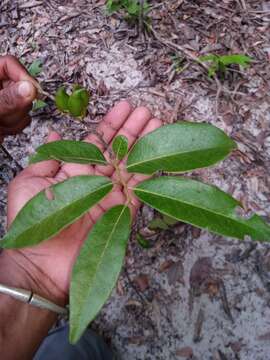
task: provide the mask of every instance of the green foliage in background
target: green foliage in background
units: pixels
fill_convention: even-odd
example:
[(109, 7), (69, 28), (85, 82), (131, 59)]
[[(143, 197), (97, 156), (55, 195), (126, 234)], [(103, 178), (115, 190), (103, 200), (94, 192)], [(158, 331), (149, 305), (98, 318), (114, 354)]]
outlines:
[[(140, 17), (141, 13), (141, 8), (140, 1), (138, 0), (107, 0), (106, 5), (108, 13), (111, 14), (120, 10), (124, 10), (129, 18), (131, 18), (136, 19)], [(143, 14), (147, 14), (147, 13), (150, 9), (150, 4), (146, 1), (144, 1), (143, 9)]]
[[(117, 136), (112, 143), (112, 158), (107, 161), (96, 145), (78, 141), (62, 140), (42, 145), (31, 159), (31, 163), (52, 159), (64, 162), (84, 164), (98, 164), (102, 166), (110, 165), (114, 167), (118, 176), (112, 180), (103, 176), (76, 176), (49, 187), (54, 199), (48, 199), (44, 190), (31, 199), (20, 211), (2, 240), (2, 248), (19, 248), (35, 245), (55, 235), (75, 221), (97, 204), (112, 190), (114, 183), (124, 188), (128, 186), (121, 175), (122, 159), (126, 159), (126, 171), (151, 176), (131, 189), (137, 198), (160, 213), (162, 217), (150, 224), (154, 228), (166, 229), (170, 225), (180, 221), (211, 231), (217, 234), (243, 239), (246, 235), (260, 241), (270, 241), (270, 226), (257, 214), (247, 218), (240, 216), (236, 209), (242, 205), (235, 199), (215, 186), (203, 183), (180, 174), (196, 169), (214, 165), (229, 155), (236, 147), (235, 142), (219, 129), (209, 124), (201, 123), (179, 122), (174, 124), (164, 126), (144, 136), (128, 151), (128, 140), (123, 136)], [(127, 190), (125, 204), (112, 207), (100, 218), (90, 231), (73, 268), (70, 293), (70, 342), (76, 344), (88, 325), (96, 316), (109, 297), (117, 281), (124, 259), (131, 228), (131, 214), (129, 208), (132, 200)], [(61, 89), (58, 104), (62, 111), (69, 111), (70, 96), (66, 97), (66, 91)], [(142, 248), (150, 248), (150, 243), (141, 235), (136, 238)], [(82, 99), (81, 95), (74, 97)], [(73, 89), (80, 92), (82, 89)]]
[(248, 56), (242, 54), (228, 55), (224, 55), (222, 56), (213, 54), (209, 54), (209, 55), (199, 57), (199, 60), (203, 62), (209, 62), (210, 64), (208, 75), (210, 77), (214, 77), (212, 76), (218, 75), (223, 78), (224, 78), (228, 69), (231, 65), (238, 65), (244, 68), (248, 67), (252, 61), (252, 59)]

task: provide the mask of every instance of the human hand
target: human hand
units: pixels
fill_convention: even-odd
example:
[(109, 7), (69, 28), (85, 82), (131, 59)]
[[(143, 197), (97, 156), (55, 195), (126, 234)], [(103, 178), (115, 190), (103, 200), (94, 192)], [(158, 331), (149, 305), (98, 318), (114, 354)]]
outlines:
[(30, 117), (28, 113), (31, 109), (32, 103), (36, 96), (35, 80), (29, 75), (27, 71), (16, 58), (10, 55), (0, 57), (0, 142), (5, 135), (10, 135), (15, 134), (23, 130), (30, 122)]
[[(75, 223), (69, 226), (56, 236), (33, 247), (19, 250), (4, 250), (5, 254), (12, 258), (29, 274), (31, 268), (34, 287), (38, 284), (43, 286), (43, 296), (46, 290), (45, 296), (62, 303), (66, 302), (68, 296), (71, 272), (80, 248), (91, 228), (104, 212), (115, 205), (125, 203), (125, 196), (123, 190), (119, 185), (115, 185), (113, 191), (98, 205), (93, 208)], [(31, 165), (20, 173), (10, 184), (8, 194), (8, 226), (12, 222), (21, 208), (37, 193), (51, 185), (77, 175), (104, 175), (116, 179), (117, 175), (112, 166), (95, 166), (75, 164), (65, 164), (61, 166), (59, 162), (51, 160)], [(161, 121), (152, 117), (148, 109), (143, 107), (137, 108), (133, 111), (129, 103), (121, 102), (112, 109), (101, 123), (98, 130), (107, 144), (111, 143), (112, 139), (119, 134), (125, 135), (129, 140), (130, 148), (137, 138), (161, 126)], [(139, 182), (145, 179), (145, 175), (133, 175), (123, 171), (123, 162), (121, 168), (122, 175), (129, 187), (133, 187)], [(96, 135), (91, 134), (84, 140), (94, 143), (101, 148), (108, 159), (108, 153)], [(132, 201), (130, 206), (133, 217), (140, 205), (139, 201), (130, 193)], [(49, 135), (48, 141), (60, 140), (60, 136), (54, 132)], [(40, 294), (40, 288), (36, 291)]]

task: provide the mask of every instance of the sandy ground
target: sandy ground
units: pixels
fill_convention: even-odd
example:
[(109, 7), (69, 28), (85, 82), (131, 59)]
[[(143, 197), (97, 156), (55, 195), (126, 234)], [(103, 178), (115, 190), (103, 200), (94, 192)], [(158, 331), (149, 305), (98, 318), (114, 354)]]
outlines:
[[(269, 170), (270, 160), (270, 110), (269, 93), (270, 55), (269, 28), (270, 1), (195, 1), (157, 1), (151, 14), (153, 27), (166, 41), (162, 44), (150, 34), (137, 34), (135, 27), (129, 27), (120, 15), (106, 17), (103, 1), (47, 2), (45, 6), (42, 1), (3, 2), (0, 6), (0, 51), (13, 53), (28, 63), (39, 57), (45, 64), (40, 79), (46, 91), (52, 92), (62, 83), (81, 82), (92, 91), (92, 100), (87, 121), (81, 124), (58, 114), (49, 100), (47, 109), (34, 114), (32, 124), (19, 136), (6, 138), (4, 145), (21, 166), (26, 166), (28, 156), (45, 138), (49, 128), (57, 129), (65, 138), (80, 138), (94, 127), (113, 103), (126, 97), (135, 105), (148, 105), (155, 115), (167, 122), (172, 122), (178, 119), (209, 122), (218, 126), (237, 141), (240, 150), (216, 167), (195, 172), (191, 175), (218, 186), (243, 202), (245, 209), (255, 211), (270, 222)], [(166, 231), (153, 233), (151, 240), (154, 246), (148, 250), (140, 248), (135, 239), (136, 230), (147, 233), (147, 224), (156, 214), (144, 206), (141, 212), (128, 248), (125, 267), (114, 292), (99, 316), (91, 326), (105, 336), (121, 360), (221, 359), (261, 360), (270, 359), (270, 249), (268, 244), (258, 244), (247, 240), (243, 242), (214, 235), (180, 223)], [(245, 52), (255, 59), (254, 64), (242, 74), (235, 72), (229, 74), (224, 86), (232, 92), (217, 96), (217, 86), (198, 65), (168, 44), (171, 40), (197, 55), (212, 52)], [(16, 164), (2, 155), (1, 159), (0, 232), (5, 232), (6, 185), (18, 170)], [(180, 72), (172, 58), (176, 53), (183, 61)]]

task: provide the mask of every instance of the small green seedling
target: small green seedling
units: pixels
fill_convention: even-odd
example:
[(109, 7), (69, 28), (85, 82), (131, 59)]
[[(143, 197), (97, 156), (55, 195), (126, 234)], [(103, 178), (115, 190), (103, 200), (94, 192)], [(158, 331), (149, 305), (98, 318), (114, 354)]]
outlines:
[(29, 73), (32, 77), (36, 77), (42, 72), (43, 62), (39, 59), (37, 59), (32, 62), (32, 64), (28, 67), (28, 71)]
[(185, 60), (177, 55), (172, 55), (174, 56), (171, 56), (172, 61), (174, 66), (174, 68), (177, 74), (180, 74), (182, 72), (184, 63)]
[[(90, 98), (89, 92), (81, 86), (76, 84), (73, 87), (71, 94), (68, 94), (64, 87), (60, 87), (57, 91), (54, 99), (56, 107), (63, 113), (67, 113), (72, 116), (76, 118), (82, 118), (86, 116), (88, 106)], [(36, 77), (41, 73), (43, 65), (42, 61), (39, 59), (32, 61), (32, 64), (28, 67), (28, 71), (31, 76)], [(37, 111), (47, 106), (46, 102), (40, 99), (36, 99), (33, 103), (32, 111)]]
[[(235, 142), (219, 129), (207, 123), (178, 122), (164, 126), (140, 138), (128, 152), (128, 140), (123, 136), (117, 136), (112, 145), (111, 156), (107, 160), (96, 145), (81, 141), (61, 140), (45, 144), (39, 147), (29, 162), (34, 163), (51, 159), (66, 163), (93, 164), (113, 167), (116, 175), (113, 179), (103, 176), (86, 175), (76, 176), (50, 186), (53, 199), (48, 199), (45, 189), (28, 201), (18, 214), (1, 243), (2, 248), (22, 248), (36, 245), (56, 235), (76, 221), (109, 194), (116, 185), (122, 187), (125, 198), (122, 204), (113, 207), (103, 214), (87, 235), (73, 268), (70, 291), (70, 343), (77, 342), (89, 324), (97, 315), (109, 297), (116, 283), (123, 264), (131, 230), (132, 219), (130, 208), (134, 200), (130, 195), (131, 193), (141, 201), (163, 215), (162, 221), (165, 226), (178, 221), (190, 224), (224, 236), (244, 239), (246, 235), (260, 241), (270, 241), (270, 226), (263, 218), (255, 214), (250, 217), (240, 216), (238, 210), (240, 202), (218, 188), (182, 175), (184, 173), (213, 165), (227, 157), (237, 147)], [(135, 186), (123, 172), (147, 175), (149, 177)], [(71, 94), (67, 99), (65, 95), (61, 104), (62, 111), (70, 111), (69, 106)], [(138, 242), (144, 249), (152, 245), (141, 236), (137, 237)], [(76, 96), (85, 106), (86, 102), (80, 94)], [(168, 175), (176, 172), (177, 176)], [(62, 89), (61, 94), (67, 94)]]
[(222, 56), (213, 54), (209, 54), (209, 55), (199, 57), (200, 62), (209, 62), (210, 66), (208, 71), (208, 75), (210, 78), (216, 75), (220, 76), (223, 80), (224, 79), (227, 71), (231, 65), (238, 65), (244, 68), (248, 67), (252, 61), (252, 59), (248, 56), (242, 54), (228, 55), (224, 55)]
[[(106, 6), (107, 8), (108, 13), (111, 14), (120, 10), (124, 10), (125, 11), (127, 15), (127, 19), (132, 20), (138, 20), (141, 15), (141, 8), (140, 1), (138, 0), (107, 0)], [(150, 6), (148, 2), (144, 0), (143, 11), (143, 15), (145, 16), (148, 12), (150, 10)]]
[(156, 217), (148, 224), (148, 228), (151, 230), (158, 230), (156, 229), (162, 230), (166, 230), (171, 226), (176, 225), (179, 221), (169, 216), (160, 214), (162, 215), (160, 217)]
[(42, 100), (38, 99), (37, 99), (33, 101), (32, 111), (37, 111), (42, 109), (45, 108), (48, 104)]
[(151, 248), (151, 244), (149, 240), (148, 240), (143, 236), (139, 233), (137, 234), (136, 235), (136, 239), (138, 243), (142, 248), (147, 249)]
[[(32, 77), (36, 77), (42, 72), (43, 64), (42, 60), (38, 59), (37, 59), (32, 62), (32, 63), (27, 69), (29, 73)], [(40, 99), (37, 99), (33, 101), (32, 111), (37, 111), (47, 106), (47, 103)]]
[(69, 95), (64, 87), (58, 89), (55, 95), (55, 103), (57, 108), (63, 113), (67, 113), (76, 118), (81, 118), (85, 117), (90, 98), (89, 92), (84, 88), (78, 85), (74, 85), (72, 93)]

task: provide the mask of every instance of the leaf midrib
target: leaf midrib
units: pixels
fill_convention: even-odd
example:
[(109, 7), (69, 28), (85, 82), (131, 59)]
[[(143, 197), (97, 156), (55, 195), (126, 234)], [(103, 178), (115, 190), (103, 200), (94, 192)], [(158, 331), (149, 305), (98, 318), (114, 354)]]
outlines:
[[(65, 156), (64, 155), (62, 159), (61, 159), (55, 156), (51, 155), (49, 155), (50, 159), (54, 159), (53, 160), (66, 162), (63, 158), (68, 159), (82, 160), (86, 160), (90, 162), (93, 161), (100, 164), (105, 164), (105, 165), (107, 164), (106, 161), (95, 159), (91, 159), (83, 157), (69, 156)], [(41, 152), (40, 155), (43, 155)]]
[[(54, 217), (58, 216), (59, 212), (61, 212), (71, 206), (75, 205), (79, 202), (83, 201), (85, 198), (98, 192), (104, 188), (105, 188), (111, 185), (110, 183), (109, 183), (102, 186), (98, 189), (93, 192), (74, 202), (73, 203), (61, 208), (62, 209), (58, 209), (55, 213), (51, 214), (41, 221), (37, 222), (34, 224), (26, 228), (23, 232), (24, 233), (18, 236), (20, 237), (32, 228), (33, 228), (40, 225), (42, 222), (46, 221), (53, 216)], [(64, 226), (66, 226), (72, 223), (77, 219), (80, 217), (90, 209), (87, 209), (80, 215), (69, 222)], [(52, 201), (54, 201), (53, 199)]]
[[(96, 270), (93, 278), (91, 282), (91, 287), (89, 290), (87, 299), (91, 294), (92, 290), (92, 286), (94, 283), (96, 279), (99, 267), (104, 256), (104, 254), (107, 250), (110, 243), (111, 239), (120, 220), (124, 211), (125, 211), (127, 207), (125, 206), (124, 206), (116, 222), (115, 223), (109, 236), (103, 251), (100, 257), (100, 259), (96, 267), (95, 268)], [(106, 291), (106, 298), (110, 295), (111, 291), (111, 287), (107, 293)], [(85, 306), (85, 301), (84, 304), (83, 306)]]
[(121, 151), (123, 146), (124, 146), (123, 142), (121, 140), (120, 146), (118, 148), (117, 155), (116, 155), (118, 159), (120, 154), (121, 156)]
[[(243, 225), (254, 230), (254, 228), (250, 226), (247, 220), (245, 221), (239, 218), (239, 219), (227, 216), (222, 213), (218, 212), (210, 211), (212, 210), (203, 207), (197, 206), (199, 210), (200, 209), (212, 214), (217, 214), (226, 219), (237, 221), (238, 221)], [(195, 208), (194, 204), (192, 204), (186, 201), (180, 201), (179, 199), (173, 198), (169, 196), (162, 196), (159, 194), (154, 192), (148, 191), (143, 190), (138, 188), (135, 188), (134, 190), (143, 192), (145, 193), (154, 195), (158, 197), (161, 197), (182, 203), (190, 206)], [(170, 216), (174, 217), (175, 216), (164, 211), (162, 212), (165, 213)], [(192, 225), (194, 224), (185, 220), (183, 221), (185, 222)], [(151, 206), (153, 206), (148, 201), (147, 203)], [(233, 213), (230, 215), (234, 215)], [(175, 218), (178, 220), (180, 219)]]
[(159, 157), (148, 159), (145, 161), (143, 161), (127, 165), (127, 169), (131, 168), (138, 165), (145, 164), (149, 163), (149, 162), (158, 160), (162, 160), (165, 158), (172, 157), (178, 155), (183, 155), (188, 153), (192, 154), (192, 153), (209, 151), (217, 149), (228, 149), (228, 148), (232, 150), (235, 147), (231, 146), (217, 146), (215, 147), (211, 147), (203, 149), (199, 149), (191, 151), (185, 151), (181, 152), (173, 153)]

